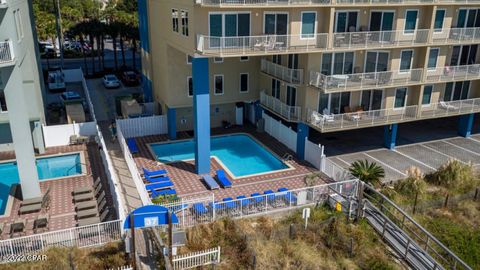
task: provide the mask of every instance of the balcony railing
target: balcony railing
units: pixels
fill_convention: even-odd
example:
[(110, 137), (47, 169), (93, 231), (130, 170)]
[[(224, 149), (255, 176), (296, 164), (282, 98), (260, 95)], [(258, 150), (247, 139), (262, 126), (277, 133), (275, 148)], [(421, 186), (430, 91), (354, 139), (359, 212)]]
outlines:
[(410, 46), (428, 44), (428, 37), (429, 29), (417, 29), (419, 30), (406, 31), (402, 30), (390, 31), (368, 31), (356, 32), (334, 33), (333, 36), (333, 44), (334, 48), (376, 48), (389, 47)]
[(287, 67), (274, 63), (265, 59), (261, 59), (261, 71), (274, 77), (284, 81), (291, 84), (299, 85), (303, 84), (303, 78), (304, 76), (303, 69), (291, 69)]
[(4, 66), (14, 62), (14, 60), (13, 45), (11, 39), (10, 41), (6, 41), (0, 42), (0, 65)]
[(289, 121), (300, 121), (301, 119), (301, 107), (297, 106), (290, 106), (284, 103), (278, 99), (274, 97), (270, 96), (265, 93), (263, 90), (260, 94), (260, 101), (262, 105)]
[(443, 82), (465, 80), (469, 80), (480, 79), (480, 64), (476, 64), (472, 65), (452, 66), (440, 67), (433, 70), (427, 70), (425, 78), (425, 82)]
[(195, 3), (206, 6), (288, 6), (293, 5), (291, 6), (298, 5), (329, 5), (331, 2), (331, 0), (195, 0)]
[(300, 35), (266, 35), (254, 36), (232, 37), (216, 37), (199, 35), (197, 38), (197, 50), (204, 54), (227, 55), (238, 55), (255, 54), (291, 52), (304, 52), (324, 50), (327, 48), (328, 33), (323, 34), (318, 34), (307, 37)]
[(336, 0), (335, 3), (341, 5), (346, 5), (350, 4), (355, 5), (369, 5), (390, 4), (423, 4), (434, 3), (434, 0)]
[(411, 69), (404, 71), (397, 70), (393, 71), (376, 72), (366, 73), (360, 73), (340, 75), (324, 75), (316, 71), (310, 71), (310, 85), (311, 85), (327, 92), (336, 92), (367, 89), (399, 86), (403, 86), (421, 83), (423, 69)]
[(469, 99), (461, 100), (446, 102), (442, 101), (438, 103), (433, 103), (422, 107), (421, 112), (419, 118), (423, 119), (426, 118), (443, 117), (448, 116), (465, 114), (474, 113), (480, 112), (480, 98), (473, 99)]
[(460, 43), (458, 44), (467, 43), (471, 43), (480, 42), (480, 28), (476, 27), (470, 28), (447, 28), (439, 30), (434, 30), (432, 34), (432, 43), (437, 44), (445, 44), (443, 43), (451, 44)]
[(343, 129), (351, 129), (355, 128), (376, 126), (409, 121), (415, 120), (417, 112), (417, 105), (416, 105), (399, 108), (386, 109), (367, 111), (359, 111), (351, 113), (337, 114), (321, 114), (313, 110), (307, 110), (307, 122), (313, 126), (319, 128), (322, 132), (342, 130)]

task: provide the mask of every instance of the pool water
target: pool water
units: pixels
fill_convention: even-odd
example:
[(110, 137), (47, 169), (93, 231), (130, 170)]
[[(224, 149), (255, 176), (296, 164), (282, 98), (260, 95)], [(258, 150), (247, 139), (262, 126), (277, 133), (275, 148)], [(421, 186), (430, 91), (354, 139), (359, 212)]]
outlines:
[[(36, 162), (38, 175), (40, 181), (56, 178), (77, 175), (82, 174), (82, 170), (80, 160), (80, 155), (78, 152), (77, 154), (65, 155), (52, 157), (38, 158)], [(10, 189), (13, 184), (18, 184), (20, 181), (16, 162), (7, 162), (3, 163), (0, 163), (0, 215), (4, 214), (9, 195)]]
[[(235, 134), (237, 135), (220, 136), (211, 138), (211, 156), (216, 156), (228, 169), (235, 177), (240, 177), (255, 174), (270, 172), (288, 168), (288, 166), (249, 136), (247, 135)], [(177, 161), (194, 159), (194, 143), (192, 139), (187, 141), (183, 141), (171, 143), (159, 143), (150, 145), (158, 160), (164, 163)]]

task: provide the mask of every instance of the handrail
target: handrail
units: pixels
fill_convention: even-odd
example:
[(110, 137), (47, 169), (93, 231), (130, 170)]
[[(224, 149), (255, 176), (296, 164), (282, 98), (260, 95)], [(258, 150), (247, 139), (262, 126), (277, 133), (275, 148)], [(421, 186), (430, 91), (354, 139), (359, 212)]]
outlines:
[(272, 76), (284, 81), (288, 83), (299, 85), (303, 84), (303, 69), (292, 69), (282, 65), (274, 63), (266, 59), (261, 59), (261, 71)]
[(265, 91), (261, 91), (260, 96), (260, 100), (261, 104), (272, 110), (286, 119), (292, 121), (300, 121), (301, 119), (301, 107), (297, 106), (290, 106), (284, 103), (280, 100), (272, 96), (266, 95)]
[(480, 78), (480, 64), (472, 64), (474, 65), (469, 65), (449, 66), (439, 67), (432, 69), (427, 69), (425, 76), (425, 82), (443, 82), (448, 81), (467, 80)]

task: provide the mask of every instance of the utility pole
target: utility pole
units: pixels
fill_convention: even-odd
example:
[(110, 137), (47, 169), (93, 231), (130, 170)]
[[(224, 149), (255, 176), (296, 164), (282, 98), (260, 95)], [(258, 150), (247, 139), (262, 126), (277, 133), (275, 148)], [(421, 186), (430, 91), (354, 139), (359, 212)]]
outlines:
[(64, 63), (64, 54), (63, 41), (64, 43), (63, 37), (63, 33), (61, 25), (61, 18), (60, 5), (60, 1), (58, 0), (52, 0), (54, 1), (54, 5), (56, 9), (56, 29), (57, 35), (59, 42), (60, 58), (61, 64), (61, 68), (63, 71)]

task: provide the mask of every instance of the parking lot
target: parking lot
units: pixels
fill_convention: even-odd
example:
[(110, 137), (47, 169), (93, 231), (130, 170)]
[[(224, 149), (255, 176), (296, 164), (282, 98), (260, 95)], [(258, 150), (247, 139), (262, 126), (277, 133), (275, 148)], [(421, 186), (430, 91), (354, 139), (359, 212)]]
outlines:
[[(459, 137), (456, 133), (457, 118), (447, 118), (428, 121), (424, 121), (400, 126), (397, 142), (398, 146), (393, 150), (388, 150), (382, 146), (383, 128), (369, 129), (326, 135), (318, 139), (325, 146), (327, 157), (335, 163), (344, 168), (348, 168), (356, 160), (367, 160), (371, 162), (375, 162), (383, 167), (386, 173), (385, 182), (394, 181), (405, 178), (407, 169), (413, 166), (420, 168), (422, 172), (427, 173), (435, 170), (450, 159), (456, 159), (464, 163), (472, 163), (475, 169), (480, 170), (480, 134), (474, 134), (469, 138)], [(478, 115), (474, 127), (479, 127)]]

